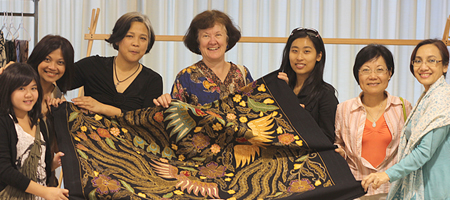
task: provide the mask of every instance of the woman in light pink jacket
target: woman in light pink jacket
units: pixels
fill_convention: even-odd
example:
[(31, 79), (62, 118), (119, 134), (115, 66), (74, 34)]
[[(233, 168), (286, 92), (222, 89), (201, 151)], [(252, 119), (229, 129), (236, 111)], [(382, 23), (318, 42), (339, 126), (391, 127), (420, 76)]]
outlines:
[[(352, 172), (357, 180), (361, 180), (371, 173), (384, 171), (396, 163), (397, 151), (399, 143), (401, 130), (405, 120), (412, 108), (410, 102), (395, 96), (390, 95), (386, 90), (389, 82), (394, 72), (394, 65), (392, 53), (385, 46), (381, 45), (370, 44), (362, 49), (357, 55), (353, 69), (354, 76), (362, 91), (359, 96), (339, 104), (337, 108), (335, 125), (337, 152), (341, 154), (346, 160)], [(386, 184), (376, 190), (370, 189), (365, 196), (359, 199), (385, 199), (389, 190), (389, 184)]]

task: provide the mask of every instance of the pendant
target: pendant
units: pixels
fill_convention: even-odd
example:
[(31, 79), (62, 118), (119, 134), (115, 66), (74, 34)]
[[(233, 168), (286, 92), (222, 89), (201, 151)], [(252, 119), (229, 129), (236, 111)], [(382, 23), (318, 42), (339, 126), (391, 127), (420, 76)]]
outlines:
[(376, 127), (376, 122), (373, 122), (372, 127)]

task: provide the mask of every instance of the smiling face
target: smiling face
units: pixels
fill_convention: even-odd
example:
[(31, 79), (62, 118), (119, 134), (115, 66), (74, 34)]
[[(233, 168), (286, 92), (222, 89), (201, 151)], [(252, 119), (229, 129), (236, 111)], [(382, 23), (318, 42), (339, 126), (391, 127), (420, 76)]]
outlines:
[[(365, 94), (371, 94), (376, 95), (384, 92), (388, 86), (389, 81), (391, 76), (391, 72), (386, 69), (388, 69), (385, 61), (383, 57), (379, 55), (379, 57), (368, 61), (362, 65), (359, 71), (359, 81), (360, 87)], [(371, 72), (368, 74), (364, 74), (361, 72), (369, 70)]]
[(224, 55), (226, 51), (227, 47), (227, 32), (224, 26), (220, 24), (215, 24), (212, 28), (204, 29), (200, 29), (198, 32), (198, 39), (200, 52), (204, 59), (211, 62), (224, 60)]
[(65, 71), (65, 62), (62, 53), (61, 49), (60, 48), (55, 50), (48, 55), (46, 57), (38, 66), (38, 71), (40, 78), (42, 84), (48, 83), (52, 84), (58, 80), (64, 75)]
[(37, 86), (36, 81), (32, 80), (27, 86), (22, 86), (13, 91), (11, 95), (11, 102), (13, 106), (14, 112), (17, 116), (25, 114), (31, 110), (37, 101), (39, 95)]
[(305, 37), (306, 38), (299, 38), (294, 41), (291, 46), (289, 56), (290, 63), (291, 67), (296, 74), (298, 79), (305, 80), (309, 75), (314, 68), (316, 63), (321, 60), (322, 53), (317, 54), (313, 42), (309, 38)]
[(132, 22), (130, 28), (125, 36), (118, 44), (118, 57), (130, 63), (140, 62), (139, 61), (143, 56), (147, 50), (149, 37), (148, 30), (144, 23), (140, 22)]
[(445, 66), (440, 62), (434, 64), (427, 61), (432, 60), (441, 61), (442, 57), (438, 48), (433, 44), (427, 44), (420, 47), (417, 51), (415, 58), (415, 60), (421, 60), (422, 64), (414, 67), (414, 75), (419, 82), (425, 87), (425, 91), (427, 91), (433, 83), (434, 83), (448, 70), (448, 66)]

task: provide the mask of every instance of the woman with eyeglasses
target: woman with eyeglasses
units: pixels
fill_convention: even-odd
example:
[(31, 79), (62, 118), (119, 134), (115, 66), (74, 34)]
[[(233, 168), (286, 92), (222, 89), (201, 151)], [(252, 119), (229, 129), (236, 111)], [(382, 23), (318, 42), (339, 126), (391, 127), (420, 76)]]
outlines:
[(417, 80), (423, 85), (425, 89), (407, 120), (401, 134), (400, 144), (398, 150), (398, 163), (394, 165), (385, 171), (371, 174), (363, 179), (362, 186), (367, 190), (371, 184), (372, 188), (376, 189), (389, 181), (391, 184), (387, 199), (450, 199), (450, 158), (449, 154), (450, 150), (450, 86), (445, 80), (449, 62), (449, 52), (446, 46), (442, 41), (433, 39), (421, 41), (415, 48), (411, 56), (410, 70)]
[[(397, 159), (397, 151), (400, 138), (400, 133), (407, 116), (411, 110), (411, 104), (407, 101), (395, 96), (390, 95), (386, 90), (389, 82), (394, 72), (394, 63), (392, 53), (383, 45), (370, 44), (360, 50), (357, 54), (353, 68), (353, 73), (356, 81), (362, 90), (359, 96), (339, 104), (337, 108), (335, 125), (336, 129), (336, 152), (340, 153), (346, 160), (352, 172), (357, 180), (361, 180), (371, 173), (378, 172), (382, 172), (394, 165)], [(377, 189), (370, 189), (365, 196), (359, 198), (365, 200), (369, 199), (372, 200), (385, 199), (389, 190), (389, 185), (387, 184)]]
[(179, 72), (173, 85), (171, 94), (165, 94), (154, 100), (155, 105), (159, 106), (168, 107), (172, 98), (195, 105), (203, 105), (228, 96), (233, 93), (238, 89), (253, 81), (249, 70), (244, 66), (225, 61), (225, 53), (234, 47), (241, 36), (240, 32), (235, 26), (227, 14), (217, 10), (207, 10), (194, 17), (185, 36), (183, 38), (185, 46), (192, 52), (202, 56), (201, 60), (191, 66), (186, 68)]
[(323, 132), (333, 144), (335, 136), (335, 127), (334, 129), (335, 114), (338, 101), (335, 95), (335, 88), (323, 80), (323, 74), (325, 63), (325, 49), (323, 41), (319, 34), (316, 30), (303, 28), (298, 28), (293, 30), (289, 37), (283, 52), (282, 62), (280, 68), (279, 78), (287, 82), (297, 96), (299, 104), (309, 112)]

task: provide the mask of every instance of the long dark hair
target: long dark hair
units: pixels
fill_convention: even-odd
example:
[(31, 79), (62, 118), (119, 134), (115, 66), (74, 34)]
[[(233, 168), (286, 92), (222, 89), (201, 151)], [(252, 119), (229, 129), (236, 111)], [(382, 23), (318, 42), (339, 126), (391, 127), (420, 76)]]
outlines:
[(11, 99), (11, 95), (16, 89), (20, 87), (29, 85), (33, 80), (36, 82), (39, 96), (34, 106), (28, 113), (30, 120), (30, 126), (37, 124), (38, 120), (41, 116), (41, 108), (42, 98), (43, 92), (40, 83), (40, 79), (37, 73), (29, 64), (21, 63), (14, 63), (4, 70), (0, 77), (0, 95), (1, 93), (0, 102), (0, 114), (10, 114), (15, 122), (18, 123), (13, 107)]
[(65, 66), (65, 71), (63, 75), (57, 82), (59, 89), (64, 95), (70, 87), (72, 81), (74, 69), (74, 51), (73, 47), (69, 41), (65, 38), (57, 35), (47, 35), (41, 39), (37, 44), (33, 50), (27, 62), (29, 64), (34, 68), (37, 73), (38, 71), (38, 67), (41, 62), (43, 62), (50, 53), (60, 48), (64, 60)]
[(314, 68), (308, 77), (305, 81), (298, 95), (302, 94), (306, 95), (305, 104), (306, 105), (316, 98), (320, 91), (324, 89), (331, 90), (336, 90), (333, 86), (327, 83), (323, 79), (323, 75), (326, 57), (325, 49), (323, 41), (321, 37), (317, 31), (312, 29), (298, 28), (294, 29), (289, 37), (285, 47), (283, 51), (283, 56), (281, 65), (280, 70), (286, 73), (289, 79), (289, 85), (293, 90), (297, 81), (297, 77), (295, 72), (290, 65), (290, 61), (289, 57), (292, 44), (296, 39), (301, 38), (309, 38), (314, 45), (317, 54), (323, 53), (320, 61), (316, 61)]

